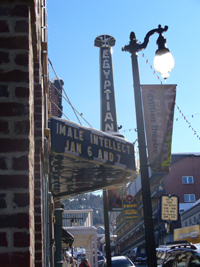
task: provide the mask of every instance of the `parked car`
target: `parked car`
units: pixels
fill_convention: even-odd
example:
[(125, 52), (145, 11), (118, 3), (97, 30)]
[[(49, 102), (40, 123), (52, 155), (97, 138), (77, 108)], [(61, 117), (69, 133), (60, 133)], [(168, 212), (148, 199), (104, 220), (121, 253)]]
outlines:
[(135, 263), (140, 263), (142, 264), (146, 262), (147, 260), (146, 248), (144, 247), (135, 247), (135, 248), (130, 250), (130, 251), (127, 255), (131, 261), (133, 261)]
[[(134, 263), (126, 256), (113, 256), (112, 258), (111, 256), (112, 267), (135, 267)], [(97, 265), (100, 267), (107, 267), (107, 263), (106, 260), (104, 261), (102, 261), (101, 265)]]
[(157, 248), (156, 249), (157, 265), (159, 267), (161, 267), (164, 260), (168, 251), (171, 250), (179, 248), (186, 248), (197, 249), (199, 248), (195, 245), (190, 243), (186, 240), (182, 240), (184, 241), (179, 241), (167, 242), (166, 245), (161, 245)]
[(171, 249), (167, 251), (164, 259), (162, 265), (162, 267), (200, 267), (200, 254), (196, 246), (190, 243), (191, 244), (186, 244), (184, 245), (182, 244), (176, 248)]
[[(97, 255), (98, 266), (101, 266), (101, 263), (105, 261), (106, 258), (102, 255)], [(93, 261), (95, 267), (95, 258), (93, 254)]]

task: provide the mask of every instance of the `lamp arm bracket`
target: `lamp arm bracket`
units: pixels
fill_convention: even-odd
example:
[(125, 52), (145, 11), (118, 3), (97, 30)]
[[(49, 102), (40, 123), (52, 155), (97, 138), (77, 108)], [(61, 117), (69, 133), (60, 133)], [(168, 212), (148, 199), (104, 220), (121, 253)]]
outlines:
[(155, 33), (159, 33), (159, 35), (162, 35), (162, 33), (167, 31), (168, 30), (168, 26), (165, 26), (163, 29), (160, 24), (159, 26), (158, 24), (158, 28), (152, 30), (147, 33), (142, 44), (138, 44), (136, 38), (136, 37), (134, 32), (131, 32), (130, 36), (130, 40), (129, 45), (123, 47), (122, 50), (123, 51), (127, 51), (131, 53), (135, 53), (144, 50), (147, 46), (148, 45), (150, 36), (154, 34)]

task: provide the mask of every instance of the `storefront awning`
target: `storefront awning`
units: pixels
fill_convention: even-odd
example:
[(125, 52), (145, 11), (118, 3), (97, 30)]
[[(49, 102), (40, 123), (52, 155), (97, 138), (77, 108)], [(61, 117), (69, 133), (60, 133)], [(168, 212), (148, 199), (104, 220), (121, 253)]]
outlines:
[(63, 249), (65, 247), (71, 247), (74, 241), (74, 236), (69, 232), (63, 228), (62, 229), (62, 236), (61, 240)]
[(51, 152), (50, 159), (52, 182), (52, 189), (54, 198), (59, 197), (58, 198), (96, 190), (108, 187), (133, 180), (137, 177), (135, 161), (135, 157), (134, 144), (124, 139), (92, 128), (88, 128), (67, 120), (61, 119), (53, 116), (50, 120), (49, 125), (51, 132)]

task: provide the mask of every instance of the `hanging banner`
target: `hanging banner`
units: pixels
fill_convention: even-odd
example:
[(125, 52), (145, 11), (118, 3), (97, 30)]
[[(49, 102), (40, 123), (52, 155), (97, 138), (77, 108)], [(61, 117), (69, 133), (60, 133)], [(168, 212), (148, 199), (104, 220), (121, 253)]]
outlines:
[(119, 195), (120, 195), (120, 189), (122, 188), (113, 188), (108, 190), (108, 211), (122, 211), (122, 200)]
[(174, 110), (176, 91), (176, 85), (141, 85), (143, 104), (144, 117), (146, 132), (148, 151), (149, 162), (153, 172), (169, 172), (169, 168), (171, 160), (171, 150), (172, 136), (173, 124)]

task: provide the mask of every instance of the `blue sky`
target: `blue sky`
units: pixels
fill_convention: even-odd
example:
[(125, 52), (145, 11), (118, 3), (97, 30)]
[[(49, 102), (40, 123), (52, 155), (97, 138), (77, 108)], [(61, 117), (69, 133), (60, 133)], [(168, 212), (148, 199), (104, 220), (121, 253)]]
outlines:
[[(135, 106), (134, 99), (132, 71), (130, 53), (120, 51), (123, 46), (128, 44), (130, 32), (134, 31), (138, 40), (142, 43), (148, 31), (157, 28), (160, 23), (163, 28), (166, 24), (169, 28), (164, 35), (167, 40), (167, 46), (170, 50), (175, 60), (175, 66), (167, 80), (167, 84), (177, 84), (176, 101), (172, 142), (172, 153), (200, 152), (200, 81), (200, 0), (139, 1), (129, 0), (99, 0), (47, 0), (48, 41), (48, 55), (58, 76), (63, 79), (66, 93), (72, 104), (94, 128), (100, 129), (100, 80), (99, 57), (99, 48), (94, 47), (94, 40), (98, 35), (105, 34), (111, 35), (117, 40), (113, 50), (113, 61), (114, 83), (118, 125), (124, 126), (120, 131), (129, 141), (134, 142), (137, 138), (137, 133), (133, 130), (136, 126)], [(153, 66), (153, 59), (157, 48), (156, 41), (159, 34), (153, 34), (146, 49), (139, 53), (139, 60), (140, 80), (141, 84), (159, 84), (164, 81), (158, 73), (154, 74)], [(63, 99), (64, 112), (70, 120), (79, 123), (68, 103)], [(56, 76), (49, 65), (49, 79)], [(82, 125), (88, 126), (82, 119)]]

